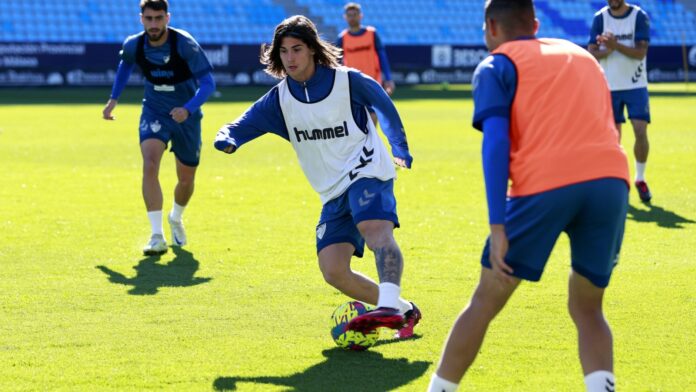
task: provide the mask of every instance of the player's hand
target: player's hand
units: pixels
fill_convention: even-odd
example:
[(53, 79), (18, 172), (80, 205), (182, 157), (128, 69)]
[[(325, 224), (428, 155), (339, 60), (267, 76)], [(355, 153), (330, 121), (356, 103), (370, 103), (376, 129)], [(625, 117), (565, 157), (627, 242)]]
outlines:
[(186, 121), (189, 116), (189, 114), (188, 110), (182, 107), (177, 107), (173, 109), (172, 109), (170, 113), (169, 113), (172, 119), (178, 123), (182, 123), (182, 122)]
[(602, 35), (602, 43), (610, 50), (615, 50), (617, 47), (618, 42), (616, 37), (613, 33), (609, 32), (607, 32)]
[(410, 169), (410, 164), (408, 164), (408, 161), (402, 158), (396, 157), (394, 157), (393, 160), (396, 165), (403, 168)]
[(384, 87), (384, 89), (390, 97), (392, 95), (395, 89), (395, 84), (394, 82), (390, 80), (391, 81), (386, 81), (383, 83)]
[(115, 118), (112, 114), (112, 113), (116, 106), (118, 102), (118, 100), (114, 99), (109, 99), (103, 110), (102, 115), (103, 115), (103, 119), (108, 120), (115, 120)]
[(509, 244), (504, 225), (500, 224), (493, 224), (491, 227), (491, 231), (489, 239), (489, 260), (496, 278), (505, 283), (511, 284), (515, 282), (515, 279), (509, 274), (513, 274), (513, 270), (504, 260), (507, 253)]
[(237, 148), (235, 140), (229, 136), (229, 130), (225, 127), (221, 128), (217, 134), (214, 142), (214, 146), (216, 149), (229, 154), (233, 153)]

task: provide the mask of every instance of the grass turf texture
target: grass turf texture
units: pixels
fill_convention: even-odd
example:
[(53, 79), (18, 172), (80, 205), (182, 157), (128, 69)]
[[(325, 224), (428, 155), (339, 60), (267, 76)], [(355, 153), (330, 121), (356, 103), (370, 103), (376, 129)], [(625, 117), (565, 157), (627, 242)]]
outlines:
[[(472, 104), (467, 86), (399, 88), (395, 96), (415, 159), (413, 171), (400, 171), (395, 187), (402, 228), (395, 232), (405, 257), (403, 296), (417, 303), (425, 315), (413, 341), (382, 343), (361, 354), (335, 348), (329, 333), (331, 311), (348, 299), (322, 281), (315, 257), (314, 229), (320, 208), (318, 199), (302, 175), (290, 145), (276, 136), (265, 136), (229, 156), (213, 150), (212, 143), (217, 128), (236, 117), (267, 89), (229, 89), (205, 106), (202, 162), (197, 177), (195, 194), (185, 216), (191, 246), (151, 259), (140, 255), (150, 231), (140, 194), (140, 157), (137, 132), (141, 89), (128, 89), (111, 123), (100, 119), (108, 89), (0, 89), (0, 165), (5, 173), (0, 193), (0, 391), (41, 390), (253, 390), (424, 391), (454, 319), (468, 300), (480, 273), (479, 256), (487, 231), (485, 202), (480, 163), (480, 135), (470, 127)], [(633, 188), (621, 259), (606, 295), (605, 308), (614, 333), (616, 372), (621, 390), (642, 391), (696, 390), (696, 318), (695, 265), (696, 233), (696, 97), (685, 92), (684, 85), (654, 85), (652, 99), (651, 152), (647, 175), (654, 197), (652, 207), (641, 204)], [(565, 309), (569, 249), (567, 240), (562, 236), (539, 284), (522, 284), (507, 307), (493, 323), (479, 356), (464, 381), (468, 391), (584, 390), (576, 352), (575, 331)], [(160, 175), (165, 195), (165, 210), (170, 209), (175, 178), (172, 154), (165, 154)], [(354, 268), (376, 277), (372, 255), (353, 262)], [(632, 133), (627, 126), (623, 142), (632, 162)]]

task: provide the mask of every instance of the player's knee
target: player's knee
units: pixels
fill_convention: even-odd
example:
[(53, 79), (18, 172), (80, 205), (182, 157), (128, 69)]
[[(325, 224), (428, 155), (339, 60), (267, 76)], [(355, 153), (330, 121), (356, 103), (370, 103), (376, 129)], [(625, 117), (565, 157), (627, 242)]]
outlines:
[(387, 232), (388, 233), (376, 233), (367, 237), (365, 237), (365, 241), (366, 245), (371, 251), (375, 251), (377, 249), (382, 249), (394, 246), (396, 246), (395, 242), (393, 238), (392, 234)]
[(372, 251), (394, 245), (393, 228), (380, 222), (381, 223), (368, 223), (362, 222), (359, 227), (361, 234), (365, 240), (366, 246)]
[(194, 179), (193, 176), (181, 176), (183, 177), (179, 177), (178, 182), (181, 187), (190, 188), (188, 187), (193, 187), (194, 183)]
[(147, 158), (147, 157), (143, 159), (143, 175), (146, 177), (155, 177), (158, 175), (159, 167), (159, 161), (153, 158)]
[(648, 143), (647, 130), (645, 129), (642, 130), (636, 130), (635, 135), (636, 141), (640, 143)]
[(647, 127), (648, 123), (646, 121), (640, 120), (633, 120), (632, 123), (633, 129), (636, 137), (646, 138), (647, 136)]
[(329, 284), (334, 287), (339, 288), (346, 279), (349, 272), (343, 268), (339, 268), (335, 266), (322, 266), (321, 270), (324, 280)]
[(504, 305), (504, 303), (499, 303), (496, 301), (494, 301), (492, 297), (483, 295), (478, 295), (474, 294), (468, 306), (469, 309), (476, 314), (479, 319), (488, 321), (489, 322), (497, 315)]
[(575, 298), (571, 296), (568, 301), (568, 311), (573, 321), (578, 324), (591, 320), (596, 320), (603, 319), (603, 314), (601, 306), (601, 302), (599, 303), (595, 301), (579, 298)]

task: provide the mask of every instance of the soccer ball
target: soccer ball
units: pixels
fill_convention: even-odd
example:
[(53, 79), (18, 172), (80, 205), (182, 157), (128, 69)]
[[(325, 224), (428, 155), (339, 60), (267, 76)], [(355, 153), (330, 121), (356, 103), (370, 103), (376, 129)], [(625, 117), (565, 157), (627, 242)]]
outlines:
[(347, 330), (347, 325), (352, 319), (373, 309), (371, 306), (359, 301), (350, 301), (339, 306), (333, 313), (331, 319), (331, 335), (337, 345), (343, 348), (356, 351), (363, 351), (374, 345), (377, 341), (380, 334), (377, 329), (366, 334), (358, 332)]

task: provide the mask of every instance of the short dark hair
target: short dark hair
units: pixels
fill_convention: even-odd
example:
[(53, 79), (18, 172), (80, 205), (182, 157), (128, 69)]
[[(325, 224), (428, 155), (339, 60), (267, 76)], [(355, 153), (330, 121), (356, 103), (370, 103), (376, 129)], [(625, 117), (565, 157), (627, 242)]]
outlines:
[(341, 56), (341, 49), (320, 38), (316, 27), (310, 19), (302, 15), (296, 15), (283, 20), (275, 29), (273, 41), (271, 45), (265, 44), (261, 45), (261, 52), (260, 59), (262, 64), (266, 65), (265, 72), (277, 78), (283, 78), (286, 74), (280, 56), (280, 48), (284, 37), (292, 37), (300, 40), (306, 44), (310, 50), (314, 50), (314, 62), (332, 68), (339, 66), (339, 60)]
[(140, 0), (140, 6), (141, 12), (144, 12), (146, 8), (156, 11), (163, 10), (166, 14), (168, 11), (168, 0)]
[(495, 20), (500, 23), (501, 29), (509, 34), (528, 34), (534, 32), (535, 20), (534, 0), (487, 0), (485, 7), (485, 18)]
[(355, 10), (361, 13), (361, 5), (358, 3), (352, 2), (348, 2), (344, 7), (344, 13), (345, 13), (351, 10)]

